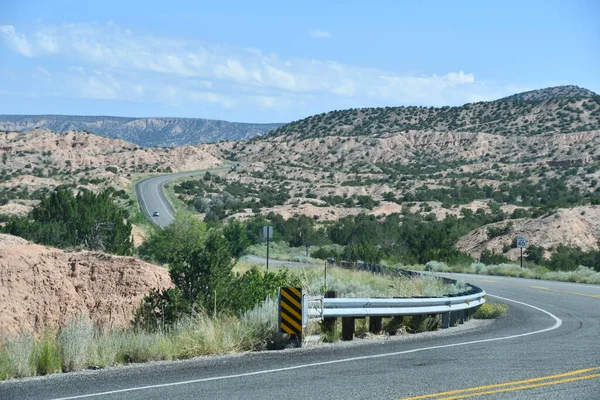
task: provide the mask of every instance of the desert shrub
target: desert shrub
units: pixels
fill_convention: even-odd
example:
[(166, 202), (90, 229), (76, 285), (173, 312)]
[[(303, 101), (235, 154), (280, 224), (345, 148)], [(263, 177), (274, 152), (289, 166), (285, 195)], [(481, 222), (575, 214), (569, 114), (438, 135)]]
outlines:
[(473, 316), (473, 318), (478, 319), (493, 319), (497, 318), (502, 317), (507, 313), (508, 309), (508, 305), (504, 304), (500, 304), (488, 303), (486, 302), (480, 306)]
[(311, 257), (316, 258), (323, 260), (330, 258), (334, 258), (339, 261), (344, 247), (333, 245), (323, 246), (316, 250), (311, 252)]
[(565, 281), (577, 283), (583, 283), (600, 284), (600, 272), (597, 272), (591, 268), (584, 266), (578, 266), (576, 270), (570, 271), (554, 271), (546, 273), (544, 276), (545, 279), (550, 279), (560, 281)]
[(488, 249), (485, 249), (481, 254), (479, 260), (480, 262), (485, 264), (488, 265), (492, 264), (509, 263), (512, 261), (505, 256), (501, 254), (494, 253), (494, 252)]
[(509, 222), (509, 223), (501, 227), (488, 227), (487, 229), (487, 233), (488, 239), (492, 239), (501, 236), (509, 234), (512, 230), (513, 226), (513, 222)]
[(476, 263), (471, 264), (471, 269), (477, 274), (482, 274), (484, 269), (485, 269), (486, 265), (480, 262)]
[(518, 277), (527, 278), (533, 277), (534, 273), (530, 270), (526, 268), (521, 268), (520, 265), (515, 264), (511, 263), (503, 263), (495, 265), (490, 265), (484, 268), (482, 273), (491, 275), (506, 276)]
[(440, 272), (446, 271), (448, 270), (447, 266), (448, 267), (446, 263), (437, 261), (430, 261), (425, 264), (425, 270), (427, 271)]

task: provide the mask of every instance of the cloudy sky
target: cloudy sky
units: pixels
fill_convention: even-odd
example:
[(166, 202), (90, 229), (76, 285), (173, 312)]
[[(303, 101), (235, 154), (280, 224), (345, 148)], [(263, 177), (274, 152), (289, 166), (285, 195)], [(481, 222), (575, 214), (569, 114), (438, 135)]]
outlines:
[(594, 1), (344, 1), (261, 2), (203, 1), (146, 1), (0, 0), (0, 114), (50, 114), (195, 117), (247, 122), (285, 122), (325, 111), (355, 107), (408, 105), (454, 105), (497, 98), (525, 90), (572, 83), (600, 93), (600, 2)]

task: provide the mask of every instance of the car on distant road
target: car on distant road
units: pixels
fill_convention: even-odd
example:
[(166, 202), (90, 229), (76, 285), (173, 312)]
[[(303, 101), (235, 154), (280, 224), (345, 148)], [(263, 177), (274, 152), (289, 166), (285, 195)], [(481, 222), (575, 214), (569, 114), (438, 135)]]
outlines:
[(154, 211), (152, 216), (155, 217), (159, 217), (160, 215), (158, 211)]

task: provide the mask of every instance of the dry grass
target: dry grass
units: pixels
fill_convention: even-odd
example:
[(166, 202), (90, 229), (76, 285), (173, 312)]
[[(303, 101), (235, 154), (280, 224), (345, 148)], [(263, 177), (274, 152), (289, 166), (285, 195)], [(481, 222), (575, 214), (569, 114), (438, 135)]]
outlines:
[[(282, 335), (277, 332), (277, 300), (268, 299), (259, 306), (239, 317), (222, 315), (215, 317), (200, 314), (184, 318), (166, 332), (147, 332), (131, 330), (113, 331), (101, 331), (93, 327), (86, 316), (73, 321), (58, 332), (46, 332), (37, 336), (25, 335), (18, 337), (0, 339), (0, 380), (65, 371), (81, 370), (91, 366), (104, 367), (127, 363), (188, 358), (205, 355), (235, 353), (260, 349), (273, 349), (285, 347), (286, 343)], [(349, 270), (333, 267), (328, 269), (328, 290), (336, 290), (338, 297), (386, 297), (435, 296), (460, 290), (457, 286), (444, 284), (441, 280), (432, 276), (418, 277), (387, 276), (363, 271)], [(301, 276), (304, 288), (311, 294), (321, 294), (323, 289), (323, 266), (305, 266), (292, 271)], [(237, 271), (244, 271), (253, 265), (241, 265), (237, 266)], [(333, 332), (329, 340), (337, 340), (337, 333)], [(311, 324), (311, 331), (317, 331), (317, 324)]]
[(101, 331), (95, 328), (83, 317), (70, 323), (59, 332), (44, 333), (36, 336), (26, 335), (0, 340), (0, 379), (10, 379), (66, 371), (80, 370), (93, 366), (104, 367), (128, 363), (189, 358), (206, 355), (234, 353), (245, 351), (281, 347), (284, 343), (277, 331), (277, 305), (275, 300), (269, 299), (241, 317), (229, 316), (218, 316), (214, 318), (204, 315), (198, 315), (183, 319), (170, 331), (150, 333), (132, 330), (118, 331)]
[(526, 265), (522, 269), (519, 264), (509, 264), (487, 265), (480, 263), (474, 263), (470, 265), (461, 265), (449, 266), (443, 263), (433, 261), (427, 263), (425, 267), (421, 266), (411, 266), (410, 269), (420, 270), (424, 269), (435, 272), (448, 272), (517, 277), (533, 279), (560, 281), (591, 284), (600, 284), (600, 273), (588, 267), (580, 266), (575, 271), (551, 271), (542, 266)]

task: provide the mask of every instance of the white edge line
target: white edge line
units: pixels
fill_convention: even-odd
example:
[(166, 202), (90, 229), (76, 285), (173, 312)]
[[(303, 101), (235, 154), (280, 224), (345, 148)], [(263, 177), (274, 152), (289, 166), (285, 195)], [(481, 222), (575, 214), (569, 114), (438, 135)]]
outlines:
[(228, 375), (184, 381), (162, 384), (135, 387), (110, 391), (67, 397), (52, 399), (55, 400), (65, 400), (85, 398), (101, 396), (157, 388), (184, 385), (204, 382), (237, 378), (286, 371), (341, 363), (394, 356), (444, 348), (463, 346), (474, 344), (506, 340), (538, 334), (558, 329), (562, 324), (562, 320), (553, 314), (541, 308), (522, 302), (498, 296), (488, 294), (488, 296), (523, 305), (537, 310), (546, 314), (555, 320), (554, 325), (545, 329), (497, 338), (486, 339), (443, 345), (422, 348), (390, 353), (349, 358), (294, 366), (232, 375)]

